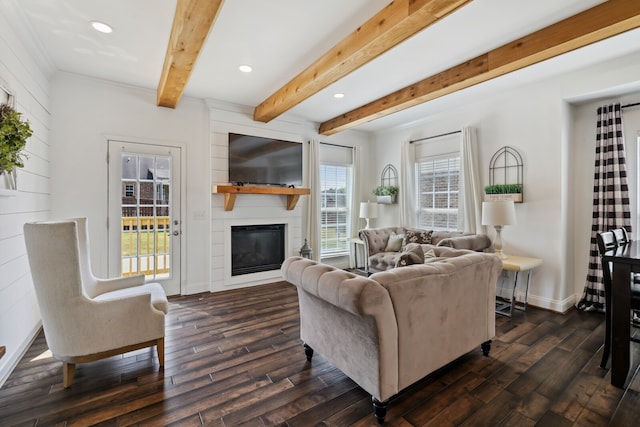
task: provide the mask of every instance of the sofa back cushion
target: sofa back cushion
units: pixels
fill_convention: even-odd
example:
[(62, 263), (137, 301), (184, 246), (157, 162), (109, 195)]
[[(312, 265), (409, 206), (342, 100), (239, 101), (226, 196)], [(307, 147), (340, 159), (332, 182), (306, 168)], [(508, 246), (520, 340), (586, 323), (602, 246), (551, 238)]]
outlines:
[(365, 248), (368, 250), (367, 255), (372, 255), (381, 252), (385, 252), (389, 239), (389, 238), (393, 232), (397, 235), (404, 234), (404, 227), (382, 227), (384, 228), (364, 229), (360, 230), (359, 235), (361, 240), (365, 241)]

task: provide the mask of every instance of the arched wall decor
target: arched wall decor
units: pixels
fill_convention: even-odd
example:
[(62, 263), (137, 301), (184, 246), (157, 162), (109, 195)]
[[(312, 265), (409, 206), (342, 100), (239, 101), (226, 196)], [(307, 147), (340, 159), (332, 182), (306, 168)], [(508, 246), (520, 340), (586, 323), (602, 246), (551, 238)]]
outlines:
[[(0, 197), (13, 197), (18, 194), (17, 187), (17, 172), (15, 168), (10, 172), (0, 172)], [(8, 87), (0, 77), (0, 104), (6, 104), (13, 108), (16, 106), (16, 102), (14, 93)]]
[(395, 203), (398, 191), (398, 173), (396, 168), (392, 164), (387, 164), (382, 170), (380, 178), (380, 185), (373, 190), (373, 194), (376, 195), (377, 202), (383, 204), (388, 204)]
[(523, 203), (523, 169), (524, 167), (522, 157), (518, 151), (514, 148), (509, 146), (504, 146), (497, 150), (491, 158), (489, 168), (489, 179), (490, 183), (485, 189), (485, 201), (512, 200), (516, 203)]

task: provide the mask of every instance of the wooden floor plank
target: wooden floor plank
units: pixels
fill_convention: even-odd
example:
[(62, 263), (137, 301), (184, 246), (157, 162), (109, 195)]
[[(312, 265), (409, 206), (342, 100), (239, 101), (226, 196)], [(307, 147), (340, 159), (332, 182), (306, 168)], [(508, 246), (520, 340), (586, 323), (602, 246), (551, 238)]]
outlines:
[[(317, 353), (311, 362), (306, 361), (299, 336), (299, 317), (295, 287), (284, 281), (245, 289), (171, 297), (166, 322), (165, 369), (159, 370), (154, 349), (145, 349), (88, 364), (78, 365), (73, 387), (63, 389), (61, 363), (50, 357), (43, 333), (39, 334), (0, 390), (0, 426), (80, 425), (121, 426), (126, 425), (229, 426), (375, 426), (370, 396)], [(489, 357), (473, 351), (421, 380), (391, 399), (385, 425), (391, 427), (460, 426), (628, 426), (637, 422), (640, 399), (640, 377), (636, 372), (640, 358), (640, 345), (633, 343), (633, 369), (627, 391), (610, 385), (610, 367), (600, 368), (604, 332), (603, 315), (572, 310), (563, 315), (531, 307), (525, 312), (517, 311), (512, 318), (496, 317), (496, 334)]]

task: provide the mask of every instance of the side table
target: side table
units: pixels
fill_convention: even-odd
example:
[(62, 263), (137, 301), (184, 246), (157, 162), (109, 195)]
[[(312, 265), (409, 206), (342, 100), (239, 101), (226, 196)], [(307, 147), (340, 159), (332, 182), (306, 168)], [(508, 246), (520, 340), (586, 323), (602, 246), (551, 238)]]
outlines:
[[(528, 293), (531, 275), (533, 269), (542, 265), (543, 261), (542, 259), (510, 255), (507, 258), (502, 260), (502, 269), (515, 272), (515, 276), (511, 293), (511, 299), (506, 301), (496, 301), (496, 313), (508, 317), (512, 317), (514, 308), (525, 312), (528, 302)], [(517, 304), (515, 296), (519, 272), (527, 271), (527, 277), (524, 301), (521, 305)]]
[[(364, 243), (361, 239), (357, 238), (350, 238), (350, 242), (353, 246), (354, 266), (355, 269), (363, 272), (366, 274), (368, 269), (367, 266), (366, 254), (364, 254)], [(364, 264), (362, 268), (359, 266), (358, 259), (358, 246), (362, 246), (363, 256), (365, 257)]]

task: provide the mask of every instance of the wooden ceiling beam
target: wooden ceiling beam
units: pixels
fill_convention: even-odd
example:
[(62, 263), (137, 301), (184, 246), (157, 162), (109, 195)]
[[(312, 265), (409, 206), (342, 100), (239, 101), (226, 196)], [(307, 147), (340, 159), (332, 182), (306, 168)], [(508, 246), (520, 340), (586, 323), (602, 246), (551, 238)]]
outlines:
[(340, 42), (254, 109), (254, 121), (268, 122), (377, 57), (466, 4), (473, 0), (395, 0)]
[(483, 54), (475, 58), (446, 70), (322, 123), (318, 132), (323, 135), (330, 135), (455, 92), (523, 68), (636, 28), (640, 27), (640, 3), (636, 0), (608, 0), (606, 2)]
[(157, 91), (157, 105), (172, 108), (176, 107), (182, 95), (190, 77), (197, 59), (216, 18), (222, 6), (224, 0), (178, 0), (161, 76)]

